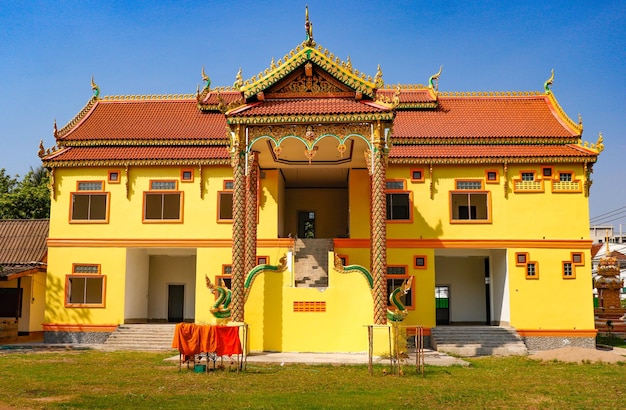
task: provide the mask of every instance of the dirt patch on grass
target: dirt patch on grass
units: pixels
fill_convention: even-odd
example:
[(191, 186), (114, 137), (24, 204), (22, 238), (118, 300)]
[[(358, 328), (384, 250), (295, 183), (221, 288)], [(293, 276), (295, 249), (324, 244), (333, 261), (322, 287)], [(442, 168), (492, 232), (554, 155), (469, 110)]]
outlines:
[(563, 348), (543, 351), (530, 355), (529, 358), (537, 360), (550, 361), (554, 360), (564, 362), (584, 363), (589, 362), (593, 363), (597, 362), (608, 363), (615, 363), (622, 362), (626, 363), (626, 349), (614, 350), (610, 350), (590, 349), (578, 347), (565, 347)]

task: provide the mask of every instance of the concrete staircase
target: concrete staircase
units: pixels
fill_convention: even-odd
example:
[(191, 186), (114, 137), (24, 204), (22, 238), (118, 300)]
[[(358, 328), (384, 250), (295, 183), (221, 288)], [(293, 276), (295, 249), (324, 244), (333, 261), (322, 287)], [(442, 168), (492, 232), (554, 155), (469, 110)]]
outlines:
[(171, 350), (172, 341), (174, 336), (175, 328), (175, 324), (126, 324), (119, 325), (117, 330), (110, 335), (103, 345), (103, 350), (133, 350), (142, 351)]
[(501, 356), (524, 355), (528, 354), (528, 350), (522, 339), (513, 328), (509, 327), (485, 326), (439, 326), (431, 329), (431, 345), (433, 349), (463, 357), (469, 357), (490, 355)]
[(333, 250), (333, 243), (332, 239), (296, 239), (295, 246), (295, 253), (294, 274), (296, 287), (311, 287), (324, 288), (328, 287), (328, 252)]

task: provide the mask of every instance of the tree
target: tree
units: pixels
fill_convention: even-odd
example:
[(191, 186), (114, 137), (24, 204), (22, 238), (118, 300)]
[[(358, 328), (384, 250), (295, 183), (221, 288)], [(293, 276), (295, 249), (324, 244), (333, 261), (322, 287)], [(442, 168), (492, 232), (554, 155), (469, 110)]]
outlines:
[(14, 178), (7, 174), (4, 168), (0, 169), (0, 219), (36, 219), (49, 218), (50, 212), (50, 205), (49, 176), (46, 170), (41, 166), (36, 169), (31, 168), (24, 178), (20, 182), (17, 176)]

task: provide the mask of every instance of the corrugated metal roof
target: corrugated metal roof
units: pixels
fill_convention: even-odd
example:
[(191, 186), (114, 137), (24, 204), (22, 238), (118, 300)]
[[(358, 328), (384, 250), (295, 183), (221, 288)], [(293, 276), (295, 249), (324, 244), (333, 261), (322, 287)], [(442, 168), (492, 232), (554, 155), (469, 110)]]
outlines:
[(29, 264), (32, 262), (41, 262), (45, 257), (47, 250), (47, 240), (49, 229), (49, 220), (0, 220), (0, 265), (21, 264)]

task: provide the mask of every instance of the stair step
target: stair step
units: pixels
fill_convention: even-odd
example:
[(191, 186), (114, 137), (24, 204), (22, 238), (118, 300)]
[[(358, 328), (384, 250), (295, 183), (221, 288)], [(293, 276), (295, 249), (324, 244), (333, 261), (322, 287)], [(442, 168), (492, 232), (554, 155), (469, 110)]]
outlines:
[(465, 357), (488, 355), (526, 355), (528, 351), (522, 339), (513, 328), (507, 327), (479, 326), (447, 326), (433, 328), (431, 332), (431, 343), (436, 350)]
[(163, 350), (171, 350), (171, 346), (175, 330), (175, 324), (126, 324), (118, 326), (117, 330), (110, 335), (103, 345), (103, 350), (144, 350), (148, 351)]

